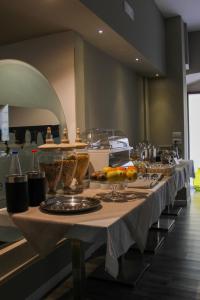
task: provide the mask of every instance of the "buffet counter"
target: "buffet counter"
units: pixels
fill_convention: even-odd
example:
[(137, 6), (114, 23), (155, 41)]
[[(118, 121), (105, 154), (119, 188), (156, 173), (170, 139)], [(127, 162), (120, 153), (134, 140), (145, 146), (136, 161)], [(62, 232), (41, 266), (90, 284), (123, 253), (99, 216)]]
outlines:
[[(155, 186), (151, 189), (145, 189), (127, 188), (134, 193), (135, 197), (125, 202), (107, 202), (101, 201), (101, 205), (100, 209), (88, 213), (73, 215), (53, 215), (44, 213), (37, 207), (30, 208), (25, 212), (11, 215), (12, 220), (20, 229), (25, 237), (37, 253), (46, 254), (55, 247), (55, 245), (63, 238), (71, 239), (73, 247), (75, 241), (76, 246), (81, 247), (82, 242), (94, 243), (100, 238), (105, 240), (107, 246), (106, 257), (105, 270), (116, 279), (119, 272), (118, 258), (122, 255), (127, 252), (131, 245), (136, 243), (142, 253), (145, 247), (149, 229), (153, 223), (157, 222), (162, 212), (168, 204), (173, 204), (177, 191), (184, 186), (185, 182), (189, 181), (190, 176), (193, 176), (193, 169), (190, 162), (186, 161), (177, 166), (174, 175), (169, 177), (165, 177)], [(88, 189), (84, 191), (84, 196), (93, 197), (103, 190), (97, 189)]]

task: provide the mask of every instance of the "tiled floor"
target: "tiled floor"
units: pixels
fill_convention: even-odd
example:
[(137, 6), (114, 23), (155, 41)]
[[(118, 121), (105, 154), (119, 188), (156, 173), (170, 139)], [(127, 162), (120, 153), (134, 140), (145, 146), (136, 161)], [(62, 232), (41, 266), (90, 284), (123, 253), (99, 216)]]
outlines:
[[(96, 300), (102, 299), (105, 300), (109, 299), (144, 300), (200, 300), (200, 192), (198, 193), (193, 193), (191, 205), (183, 209), (182, 213), (176, 219), (175, 229), (169, 233), (163, 245), (160, 249), (157, 254), (151, 257), (152, 263), (150, 267), (146, 272), (135, 288), (129, 286), (125, 286), (104, 281), (91, 279), (87, 279), (87, 299)], [(69, 292), (70, 280), (66, 280), (45, 297), (45, 300), (62, 300), (71, 298), (71, 293)], [(99, 262), (96, 258), (94, 261), (87, 264), (87, 271), (90, 272)]]

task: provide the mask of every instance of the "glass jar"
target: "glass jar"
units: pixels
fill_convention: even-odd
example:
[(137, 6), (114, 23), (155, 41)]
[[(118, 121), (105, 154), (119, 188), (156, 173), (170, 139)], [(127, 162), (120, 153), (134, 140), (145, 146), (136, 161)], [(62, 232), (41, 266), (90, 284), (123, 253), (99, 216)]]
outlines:
[(44, 172), (48, 189), (47, 192), (49, 194), (56, 194), (57, 187), (61, 177), (62, 168), (63, 164), (63, 155), (58, 149), (58, 144), (55, 144), (51, 132), (51, 128), (49, 127), (47, 128), (46, 139), (46, 143), (38, 147), (41, 151), (39, 155), (39, 163), (40, 171)]
[(77, 163), (75, 175), (74, 177), (76, 181), (75, 189), (74, 189), (76, 193), (80, 193), (82, 192), (84, 187), (88, 187), (89, 186), (88, 179), (86, 185), (84, 184), (84, 180), (88, 172), (89, 166), (89, 161), (88, 144), (81, 141), (83, 140), (80, 137), (80, 130), (81, 129), (77, 128), (76, 133), (76, 138), (75, 143), (74, 145), (77, 157)]
[(63, 155), (63, 164), (61, 177), (61, 181), (64, 193), (67, 194), (71, 194), (71, 186), (73, 179), (74, 178), (77, 166), (77, 157), (76, 153), (73, 149), (69, 150), (62, 150), (61, 148)]
[(39, 161), (40, 169), (41, 171), (45, 172), (45, 176), (48, 189), (47, 193), (50, 194), (56, 194), (57, 187), (61, 177), (63, 164), (63, 155), (60, 151), (56, 150), (51, 150), (47, 149), (42, 151), (39, 157)]
[(76, 149), (77, 159), (77, 165), (75, 174), (75, 178), (77, 182), (78, 186), (83, 186), (83, 181), (85, 177), (88, 170), (89, 164), (89, 154), (87, 149), (85, 148), (82, 149), (77, 147)]
[(75, 146), (74, 144), (70, 144), (68, 136), (68, 133), (67, 128), (64, 128), (62, 137), (61, 144), (59, 144), (59, 149), (61, 152), (63, 156), (63, 166), (61, 176), (61, 182), (64, 193), (65, 194), (73, 194), (73, 192), (71, 187), (72, 181), (73, 181), (77, 165), (77, 156), (75, 150), (74, 151)]

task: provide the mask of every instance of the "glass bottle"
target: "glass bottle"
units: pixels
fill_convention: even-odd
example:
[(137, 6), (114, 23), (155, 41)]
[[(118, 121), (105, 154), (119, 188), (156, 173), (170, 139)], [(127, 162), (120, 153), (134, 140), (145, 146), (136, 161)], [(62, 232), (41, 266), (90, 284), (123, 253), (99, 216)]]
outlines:
[(29, 200), (29, 205), (32, 206), (39, 206), (41, 202), (46, 200), (46, 191), (45, 176), (45, 172), (39, 169), (38, 152), (36, 149), (33, 149), (32, 152), (32, 158), (31, 169), (28, 173), (27, 171), (28, 178), (28, 182)]
[(27, 175), (23, 174), (22, 175), (21, 167), (17, 151), (13, 151), (12, 154), (8, 177), (7, 175), (6, 178), (6, 183), (5, 185), (6, 195), (7, 211), (13, 213), (26, 211), (28, 209), (29, 201), (28, 188), (28, 184)]
[(22, 173), (21, 167), (19, 159), (18, 153), (17, 151), (13, 151), (12, 153), (10, 165), (9, 172), (8, 174), (11, 175), (21, 175)]

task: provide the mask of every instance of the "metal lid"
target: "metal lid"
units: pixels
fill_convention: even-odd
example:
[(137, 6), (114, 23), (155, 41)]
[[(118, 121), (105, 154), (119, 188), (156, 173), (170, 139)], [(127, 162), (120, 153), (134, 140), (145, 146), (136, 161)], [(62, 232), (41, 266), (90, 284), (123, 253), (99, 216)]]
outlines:
[(43, 171), (29, 171), (28, 173), (27, 171), (28, 178), (31, 179), (41, 178), (45, 178), (45, 172)]
[(14, 174), (6, 176), (6, 182), (9, 183), (14, 183), (27, 182), (28, 180), (28, 178), (26, 174), (19, 175), (17, 174)]

